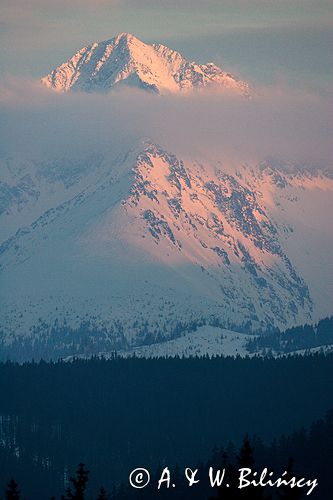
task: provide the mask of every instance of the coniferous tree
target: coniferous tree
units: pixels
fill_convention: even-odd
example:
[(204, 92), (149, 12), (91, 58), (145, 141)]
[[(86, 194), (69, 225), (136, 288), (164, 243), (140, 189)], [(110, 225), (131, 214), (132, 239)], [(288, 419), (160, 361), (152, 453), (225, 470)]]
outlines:
[(243, 444), (241, 448), (237, 457), (237, 461), (240, 468), (246, 467), (251, 468), (252, 468), (255, 462), (253, 455), (254, 451), (254, 450), (250, 443), (248, 436), (247, 435), (244, 439)]
[[(304, 495), (303, 494), (302, 490), (296, 487), (294, 488), (289, 487), (291, 486), (283, 486), (278, 489), (277, 493), (277, 497), (282, 500), (298, 500), (302, 499)], [(287, 468), (286, 467), (287, 475), (283, 478), (289, 480), (290, 479), (294, 476), (293, 471), (293, 459), (289, 457)]]
[[(225, 480), (223, 484), (217, 488), (217, 496), (213, 498), (227, 500), (232, 500), (237, 498), (237, 492), (235, 492), (237, 475), (237, 470), (234, 466), (230, 461), (227, 452), (223, 452), (222, 457), (222, 463), (221, 465), (224, 470), (225, 468)], [(229, 486), (226, 485), (229, 484)]]
[(11, 479), (11, 480), (9, 483), (5, 492), (5, 500), (20, 500), (20, 490), (18, 489), (18, 485), (14, 479)]
[[(255, 463), (254, 454), (254, 449), (251, 444), (249, 439), (247, 435), (244, 439), (243, 444), (241, 448), (237, 457), (237, 460), (239, 468), (248, 468), (253, 470), (253, 467)], [(264, 488), (259, 486), (249, 486), (244, 489), (238, 489), (236, 499), (246, 498), (248, 500), (267, 500), (272, 497), (265, 496)]]
[(84, 500), (84, 495), (86, 488), (88, 480), (89, 472), (85, 467), (84, 463), (79, 463), (78, 469), (76, 473), (76, 477), (70, 477), (70, 481), (72, 484), (73, 492), (70, 486), (66, 492), (66, 497), (62, 497), (62, 500)]

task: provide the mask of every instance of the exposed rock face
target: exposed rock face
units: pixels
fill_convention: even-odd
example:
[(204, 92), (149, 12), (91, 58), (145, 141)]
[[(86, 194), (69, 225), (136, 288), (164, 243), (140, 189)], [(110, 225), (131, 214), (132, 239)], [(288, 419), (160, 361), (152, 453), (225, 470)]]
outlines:
[[(262, 329), (274, 326), (284, 327), (305, 322), (330, 311), (318, 311), (318, 284), (315, 277), (307, 280), (308, 262), (320, 262), (323, 257), (319, 242), (310, 256), (301, 239), (306, 235), (309, 200), (314, 208), (318, 196), (322, 201), (333, 192), (333, 180), (319, 172), (287, 170), (266, 164), (259, 166), (240, 166), (237, 171), (178, 157), (149, 140), (120, 157), (102, 155), (76, 163), (65, 161), (38, 163), (8, 160), (2, 162), (1, 198), (3, 202), (0, 220), (5, 230), (0, 250), (2, 309), (1, 313), (2, 341), (9, 344), (18, 338), (25, 339), (23, 343), (47, 343), (51, 352), (61, 352), (74, 338), (67, 331), (94, 331), (88, 350), (98, 350), (107, 344), (118, 347), (168, 338), (201, 323)], [(316, 229), (325, 235), (325, 213), (320, 210)], [(320, 279), (321, 298), (330, 294), (328, 280)], [(75, 343), (86, 342), (77, 334)]]

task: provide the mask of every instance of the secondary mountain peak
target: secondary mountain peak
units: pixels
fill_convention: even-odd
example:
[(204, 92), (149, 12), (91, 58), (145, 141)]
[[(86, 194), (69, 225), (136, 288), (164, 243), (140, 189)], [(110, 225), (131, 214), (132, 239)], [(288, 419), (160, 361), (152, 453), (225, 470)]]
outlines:
[[(20, 161), (13, 158), (3, 159), (0, 166), (0, 193), (4, 201), (0, 218), (3, 229), (0, 242), (1, 302), (0, 351), (4, 358), (5, 347), (14, 351), (19, 344), (24, 349), (47, 349), (47, 355), (58, 356), (76, 353), (74, 346), (101, 352), (110, 348), (126, 349), (130, 346), (170, 339), (204, 324), (256, 332), (308, 323), (331, 313), (332, 288), (328, 271), (332, 241), (329, 218), (333, 181), (319, 172), (290, 170), (267, 161), (263, 164), (241, 164), (236, 168), (212, 160), (182, 155), (147, 138), (134, 143), (130, 140), (117, 148), (73, 160), (65, 156), (43, 161)], [(318, 261), (325, 271), (318, 273)]]
[(93, 92), (107, 92), (120, 84), (150, 90), (160, 94), (181, 92), (209, 86), (227, 89), (243, 95), (249, 95), (249, 88), (248, 84), (237, 79), (229, 73), (225, 72), (213, 63), (201, 64), (189, 61), (178, 52), (161, 44), (146, 44), (131, 34), (123, 32), (111, 39), (84, 47), (68, 60), (42, 78), (42, 83), (55, 90), (64, 92), (74, 90)]

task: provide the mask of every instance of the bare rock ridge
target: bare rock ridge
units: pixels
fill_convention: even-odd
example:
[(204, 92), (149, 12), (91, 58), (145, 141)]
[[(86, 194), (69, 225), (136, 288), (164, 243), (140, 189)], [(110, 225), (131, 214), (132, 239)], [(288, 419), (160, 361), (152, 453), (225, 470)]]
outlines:
[(111, 39), (98, 43), (96, 42), (79, 50), (75, 55), (42, 78), (42, 83), (55, 90), (66, 92), (72, 90), (77, 90), (89, 92), (106, 92), (120, 84), (150, 90), (160, 94), (181, 92), (209, 86), (219, 87), (245, 95), (249, 95), (249, 87), (247, 83), (236, 79), (233, 75), (224, 71), (213, 63), (209, 63), (204, 65), (186, 60), (180, 53), (160, 44), (149, 45), (130, 34), (123, 33)]

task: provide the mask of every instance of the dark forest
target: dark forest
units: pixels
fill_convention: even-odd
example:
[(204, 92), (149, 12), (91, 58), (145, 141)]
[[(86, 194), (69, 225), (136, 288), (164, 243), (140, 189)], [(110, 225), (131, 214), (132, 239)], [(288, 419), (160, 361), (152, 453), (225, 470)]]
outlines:
[[(21, 365), (9, 362), (0, 365), (0, 408), (1, 454), (0, 491), (4, 491), (11, 478), (16, 480), (27, 500), (43, 500), (54, 495), (58, 498), (70, 484), (69, 479), (81, 461), (89, 468), (88, 498), (93, 498), (102, 484), (109, 493), (123, 481), (126, 486), (129, 472), (140, 465), (154, 472), (160, 467), (195, 467), (198, 463), (207, 464), (209, 460), (222, 461), (223, 453), (229, 448), (229, 460), (237, 463), (236, 456), (246, 434), (252, 438), (256, 463), (270, 467), (286, 468), (290, 455), (294, 459), (296, 468), (304, 475), (308, 470), (325, 476), (324, 444), (328, 455), (332, 443), (327, 413), (333, 406), (333, 372), (332, 367), (333, 355), (314, 354), (306, 357), (293, 356), (276, 359), (246, 358), (139, 359), (131, 358), (76, 360), (70, 363), (28, 363)], [(142, 498), (149, 498), (147, 490)]]

